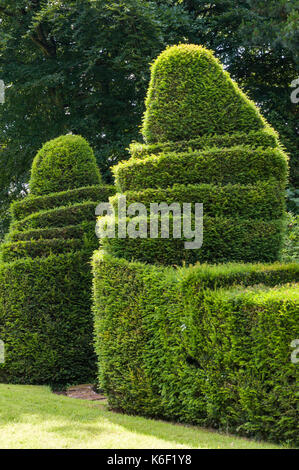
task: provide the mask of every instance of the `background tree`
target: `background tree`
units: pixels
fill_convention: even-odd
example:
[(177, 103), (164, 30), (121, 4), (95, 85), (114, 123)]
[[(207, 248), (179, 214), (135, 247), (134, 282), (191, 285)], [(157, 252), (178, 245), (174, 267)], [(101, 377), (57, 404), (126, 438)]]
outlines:
[(109, 167), (128, 156), (125, 150), (131, 140), (139, 138), (138, 128), (144, 109), (144, 99), (149, 80), (148, 65), (167, 45), (182, 42), (201, 44), (212, 49), (251, 98), (259, 104), (265, 117), (280, 132), (282, 141), (291, 157), (291, 194), (295, 197), (294, 188), (299, 186), (298, 155), (298, 106), (290, 101), (291, 81), (298, 76), (298, 26), (299, 9), (297, 0), (254, 1), (248, 0), (215, 0), (212, 4), (201, 0), (71, 0), (67, 1), (35, 0), (0, 0), (0, 76), (6, 83), (6, 103), (0, 106), (0, 239), (8, 224), (7, 211), (11, 200), (24, 194), (32, 160), (37, 150), (48, 140), (69, 132), (83, 135), (92, 144), (105, 181), (111, 181)]

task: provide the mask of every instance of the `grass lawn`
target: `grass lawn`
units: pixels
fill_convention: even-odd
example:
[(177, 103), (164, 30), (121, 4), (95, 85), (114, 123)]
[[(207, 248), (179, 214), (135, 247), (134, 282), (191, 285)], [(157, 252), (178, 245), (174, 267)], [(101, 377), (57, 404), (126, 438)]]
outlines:
[(279, 448), (279, 446), (254, 441), (218, 433), (193, 426), (187, 426), (125, 415), (109, 411), (106, 405), (101, 402), (91, 402), (53, 394), (47, 387), (7, 385), (0, 384), (0, 449), (17, 448), (35, 449), (40, 448), (90, 448), (119, 449), (134, 448), (138, 449), (145, 448), (157, 449), (162, 448), (174, 449), (179, 448), (242, 448), (246, 449), (263, 448)]

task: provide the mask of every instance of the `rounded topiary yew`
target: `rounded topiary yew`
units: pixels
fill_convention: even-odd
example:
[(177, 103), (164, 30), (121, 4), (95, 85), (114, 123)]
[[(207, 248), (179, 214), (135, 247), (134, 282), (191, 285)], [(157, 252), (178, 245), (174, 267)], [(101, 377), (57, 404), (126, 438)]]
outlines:
[(64, 384), (93, 380), (96, 373), (95, 355), (93, 349), (93, 326), (90, 304), (92, 276), (90, 270), (90, 258), (98, 243), (95, 233), (95, 206), (115, 193), (113, 186), (103, 186), (92, 148), (81, 136), (65, 135), (46, 143), (38, 153), (33, 163), (29, 195), (21, 200), (14, 202), (11, 207), (12, 223), (5, 242), (0, 247), (0, 337), (5, 344), (6, 362), (0, 366), (0, 381), (33, 384)]
[(241, 131), (246, 132), (263, 128), (265, 123), (257, 108), (238, 87), (223, 68), (212, 52), (200, 46), (185, 44), (167, 48), (156, 60), (152, 66), (150, 83), (146, 100), (146, 110), (144, 118), (142, 131), (145, 141), (149, 143), (190, 139), (207, 134), (219, 134), (232, 133)]
[(101, 177), (92, 148), (84, 138), (78, 135), (64, 135), (50, 141), (45, 144), (37, 154), (33, 162), (31, 173), (31, 178), (29, 184), (31, 193), (35, 195), (41, 195), (77, 188), (84, 186), (101, 184)]
[[(131, 147), (132, 158), (113, 167), (117, 191), (127, 196), (128, 202), (144, 202), (148, 207), (150, 203), (203, 203), (203, 246), (199, 249), (185, 249), (185, 240), (174, 238), (165, 239), (135, 238), (105, 238), (102, 243), (109, 253), (128, 259), (167, 265), (202, 262), (212, 263), (234, 261), (250, 262), (255, 261), (271, 262), (279, 259), (283, 240), (285, 207), (284, 194), (288, 169), (287, 157), (280, 145), (277, 134), (267, 123), (254, 103), (248, 99), (210, 51), (196, 45), (180, 45), (167, 48), (156, 60), (153, 65), (142, 130), (146, 144), (134, 143)], [(111, 202), (116, 208), (118, 199), (114, 197)]]

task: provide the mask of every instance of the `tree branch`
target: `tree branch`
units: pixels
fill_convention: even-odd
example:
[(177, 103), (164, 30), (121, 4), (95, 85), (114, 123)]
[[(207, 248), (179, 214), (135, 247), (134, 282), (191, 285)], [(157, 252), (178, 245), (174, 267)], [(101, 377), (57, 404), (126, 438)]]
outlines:
[(42, 25), (38, 25), (36, 29), (36, 33), (37, 37), (34, 35), (31, 36), (32, 41), (43, 51), (46, 56), (53, 57), (56, 55), (56, 45), (53, 38), (51, 38), (51, 45), (48, 44), (43, 30)]
[(12, 17), (16, 16), (11, 12), (7, 11), (5, 8), (1, 7), (0, 8), (0, 12), (6, 15), (7, 16)]

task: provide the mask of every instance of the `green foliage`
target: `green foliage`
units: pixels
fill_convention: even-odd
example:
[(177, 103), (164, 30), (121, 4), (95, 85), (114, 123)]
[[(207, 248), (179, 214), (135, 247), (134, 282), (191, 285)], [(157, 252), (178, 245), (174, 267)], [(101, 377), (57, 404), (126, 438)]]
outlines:
[[(254, 261), (274, 261), (280, 258), (285, 222), (285, 190), (288, 172), (288, 158), (279, 142), (277, 134), (265, 121), (254, 104), (241, 92), (210, 51), (196, 45), (181, 45), (168, 48), (158, 58), (152, 68), (152, 76), (147, 98), (143, 129), (146, 145), (135, 143), (131, 146), (131, 158), (116, 165), (113, 169), (117, 191), (125, 193), (129, 202), (145, 203), (148, 207), (152, 203), (202, 203), (205, 216), (203, 223), (203, 243), (201, 249), (187, 250), (184, 246), (185, 239), (177, 239), (172, 232), (169, 240), (141, 238), (117, 240), (107, 237), (102, 240), (102, 244), (108, 252), (119, 257), (153, 263), (176, 264), (201, 262)], [(110, 200), (116, 208), (117, 201), (115, 197)], [(182, 227), (180, 219), (177, 223)]]
[(294, 0), (267, 1), (219, 0), (214, 3), (208, 3), (204, 0), (184, 0), (179, 4), (184, 5), (193, 19), (193, 23), (196, 33), (191, 32), (193, 42), (203, 44), (214, 51), (219, 59), (225, 64), (228, 71), (237, 82), (259, 106), (267, 121), (279, 132), (281, 140), (290, 157), (290, 179), (293, 186), (299, 188), (299, 171), (298, 160), (299, 156), (298, 111), (298, 105), (290, 102), (290, 95), (292, 91), (291, 82), (298, 77), (299, 56), (298, 51), (298, 19), (299, 13), (298, 2)]
[(88, 382), (94, 379), (95, 369), (95, 359), (92, 344), (92, 318), (89, 313), (91, 276), (89, 267), (90, 249), (67, 254), (53, 255), (44, 258), (24, 259), (8, 264), (0, 265), (0, 337), (5, 342), (6, 361), (4, 365), (0, 365), (0, 382), (35, 384), (60, 384)]
[[(98, 184), (100, 176), (92, 150), (84, 139), (78, 136), (64, 136), (46, 144), (38, 154), (34, 162), (31, 183), (32, 194), (14, 203), (11, 208), (13, 219), (6, 241), (0, 247), (0, 337), (5, 342), (6, 354), (5, 364), (0, 367), (0, 380), (5, 382), (39, 384), (63, 384), (94, 380), (96, 364), (92, 343), (92, 317), (90, 311), (90, 293), (91, 287), (90, 258), (98, 243), (95, 233), (95, 206), (113, 193), (115, 189)], [(54, 189), (72, 188), (76, 188), (58, 192)]]
[[(284, 217), (285, 207), (284, 194), (276, 180), (267, 180), (251, 185), (229, 184), (222, 186), (207, 184), (176, 184), (163, 190), (163, 172), (151, 173), (151, 182), (157, 174), (157, 189), (150, 188), (137, 191), (126, 191), (126, 204), (143, 203), (150, 214), (152, 202), (158, 204), (162, 201), (170, 205), (179, 201), (186, 203), (191, 203), (194, 211), (194, 202), (199, 201), (203, 203), (204, 212), (203, 225), (203, 245), (201, 249), (186, 250), (183, 243), (188, 240), (182, 235), (180, 239), (173, 238), (173, 227), (179, 224), (183, 227), (183, 219), (176, 220), (170, 210), (170, 239), (161, 239), (161, 216), (158, 216), (159, 238), (155, 239), (150, 238), (150, 219), (143, 220), (140, 216), (135, 221), (137, 230), (144, 221), (148, 228), (147, 238), (142, 239), (122, 238), (106, 238), (102, 240), (102, 244), (106, 250), (116, 256), (150, 263), (175, 265), (184, 263), (192, 264), (198, 261), (204, 262), (253, 261), (274, 261), (280, 257), (282, 246), (282, 234), (285, 230), (286, 224)], [(121, 195), (117, 194), (109, 199), (117, 215), (118, 213), (118, 199)], [(187, 166), (183, 164), (179, 167), (178, 174), (182, 177)], [(138, 185), (138, 178), (129, 174), (134, 185)], [(165, 179), (166, 185), (171, 173), (169, 167)], [(194, 165), (190, 166), (190, 174), (193, 174)], [(132, 223), (133, 219), (127, 218), (126, 223)], [(216, 169), (215, 165), (215, 172), (211, 171), (210, 176), (215, 175)], [(116, 226), (116, 236), (119, 225), (117, 221)], [(194, 231), (194, 220), (192, 227)]]
[[(133, 144), (129, 161), (119, 163), (113, 170), (118, 191), (124, 192), (128, 204), (142, 201), (148, 208), (152, 202), (204, 203), (203, 244), (200, 249), (186, 250), (184, 244), (187, 238), (174, 236), (173, 227), (181, 223), (181, 217), (170, 216), (170, 238), (150, 238), (149, 220), (141, 216), (116, 222), (116, 234), (120, 223), (134, 223), (136, 231), (146, 221), (148, 229), (147, 238), (103, 238), (102, 243), (104, 250), (95, 254), (93, 259), (94, 283), (95, 344), (99, 363), (99, 382), (108, 395), (111, 407), (128, 412), (209, 426), (246, 435), (292, 443), (298, 442), (296, 427), (295, 365), (290, 362), (290, 344), (298, 333), (296, 318), (299, 300), (295, 285), (278, 290), (275, 286), (299, 280), (299, 265), (199, 265), (194, 263), (253, 262), (272, 262), (280, 258), (285, 228), (285, 189), (288, 170), (288, 159), (281, 146), (274, 131), (269, 128), (257, 110), (237, 88), (208, 51), (190, 45), (169, 49), (159, 57), (153, 68), (143, 129), (147, 145)], [(207, 60), (207, 84), (202, 75), (202, 56)], [(156, 265), (195, 265), (181, 269), (163, 268)], [(119, 195), (109, 198), (116, 209)], [(217, 96), (222, 87), (226, 93)], [(253, 292), (248, 287), (259, 285)]]
[[(279, 259), (285, 230), (284, 196), (288, 167), (287, 157), (276, 136), (253, 105), (223, 71), (210, 52), (194, 46), (180, 46), (165, 50), (153, 66), (143, 130), (147, 145), (133, 143), (130, 161), (118, 164), (114, 171), (118, 191), (124, 192), (129, 202), (176, 202), (200, 202), (199, 195), (208, 209), (203, 222), (204, 228), (203, 245), (200, 250), (184, 250), (183, 239), (176, 239), (171, 230), (169, 239), (129, 238), (106, 238), (101, 242), (105, 250), (94, 255), (94, 305), (96, 350), (99, 362), (99, 381), (108, 395), (111, 406), (124, 411), (214, 427), (247, 435), (298, 444), (296, 429), (296, 370), (290, 359), (290, 343), (298, 334), (298, 297), (296, 284), (277, 288), (277, 285), (293, 282), (299, 278), (299, 264), (206, 266), (200, 265), (177, 270), (133, 262), (172, 265), (208, 262), (217, 263), (231, 261), (273, 261)], [(145, 220), (140, 217), (132, 221), (137, 229)], [(205, 65), (207, 81), (200, 77)], [(112, 197), (111, 202), (116, 206), (118, 197)]]
[(133, 139), (139, 139), (139, 125), (144, 109), (144, 98), (149, 80), (148, 65), (167, 45), (188, 42), (204, 45), (215, 52), (231, 75), (257, 104), (268, 121), (279, 133), (283, 144), (290, 156), (290, 179), (295, 188), (299, 187), (298, 144), (298, 105), (290, 103), (291, 81), (298, 77), (298, 27), (298, 2), (286, 0), (261, 2), (237, 0), (218, 0), (214, 3), (198, 0), (151, 2), (140, 0), (115, 1), (87, 0), (60, 2), (40, 2), (28, 0), (1, 0), (1, 48), (0, 75), (7, 85), (5, 104), (0, 106), (0, 139), (2, 147), (0, 161), (0, 239), (9, 228), (9, 204), (25, 192), (33, 156), (45, 141), (69, 132), (82, 135), (91, 143), (106, 182), (111, 181), (109, 166), (129, 156), (125, 149)]
[(80, 224), (68, 226), (58, 227), (29, 230), (24, 231), (12, 230), (8, 233), (6, 237), (6, 241), (17, 241), (47, 239), (58, 238), (67, 239), (71, 238), (78, 239), (83, 239), (85, 235), (85, 237), (91, 236), (94, 238), (95, 223), (86, 221)]
[[(7, 86), (5, 103), (0, 106), (0, 142), (7, 145), (0, 158), (0, 208), (8, 211), (12, 186), (15, 193), (14, 199), (23, 192), (28, 179), (33, 158), (44, 142), (70, 132), (82, 135), (92, 145), (105, 182), (111, 181), (109, 167), (121, 159), (129, 157), (125, 149), (133, 139), (138, 139), (138, 126), (144, 110), (144, 98), (149, 78), (148, 64), (166, 45), (184, 41), (193, 27), (189, 16), (182, 7), (141, 0), (108, 0), (70, 0), (66, 2), (45, 2), (26, 0), (1, 0), (1, 29), (0, 76)], [(7, 226), (6, 219), (3, 231)]]
[(36, 212), (18, 221), (12, 223), (11, 226), (12, 230), (25, 231), (31, 229), (41, 228), (62, 227), (66, 225), (72, 225), (79, 224), (87, 220), (92, 220), (97, 204), (96, 202), (88, 202), (88, 201), (80, 204), (76, 204), (64, 207), (60, 207), (53, 209)]
[(207, 183), (223, 185), (228, 184), (253, 184), (259, 181), (274, 178), (281, 183), (283, 189), (285, 185), (288, 168), (286, 156), (280, 149), (259, 149), (252, 150), (247, 147), (234, 147), (229, 149), (220, 149), (214, 148), (206, 150), (182, 153), (163, 153), (140, 159), (132, 159), (118, 164), (113, 170), (117, 190), (123, 192), (130, 190), (139, 190), (145, 188), (166, 188), (176, 183), (181, 184), (194, 184)]
[(76, 135), (65, 135), (47, 142), (37, 154), (32, 164), (31, 177), (29, 184), (32, 195), (42, 195), (60, 191), (83, 187), (83, 186), (99, 184), (101, 180), (99, 169), (98, 169), (93, 151), (87, 141), (80, 136)]
[(95, 185), (97, 186), (90, 186), (51, 194), (43, 196), (34, 196), (30, 195), (18, 201), (13, 202), (10, 209), (14, 221), (19, 220), (33, 213), (43, 210), (47, 210), (59, 207), (87, 201), (93, 201), (98, 203), (101, 201), (107, 201), (109, 197), (115, 193), (114, 187), (107, 185), (103, 186)]
[[(177, 270), (127, 262), (98, 252), (93, 258), (94, 282), (95, 343), (99, 362), (99, 382), (108, 395), (110, 406), (127, 412), (208, 426), (245, 435), (299, 445), (296, 429), (296, 381), (298, 377), (297, 366), (290, 361), (290, 343), (298, 334), (298, 290), (290, 285), (272, 289), (276, 285), (299, 280), (299, 264), (197, 266)], [(259, 288), (240, 290), (237, 285), (250, 286), (263, 283)]]
[(250, 146), (252, 149), (260, 147), (265, 149), (269, 147), (274, 148), (279, 145), (277, 137), (278, 137), (274, 130), (267, 126), (265, 129), (258, 131), (251, 131), (247, 133), (240, 132), (236, 132), (232, 134), (214, 135), (205, 135), (192, 139), (173, 142), (162, 142), (154, 144), (148, 144), (132, 143), (130, 146), (130, 152), (133, 158), (142, 158), (150, 156), (151, 154), (176, 152), (180, 153), (188, 151), (193, 151), (201, 149), (217, 148), (228, 148), (238, 146)]
[(298, 335), (298, 308), (299, 304), (298, 285), (294, 284), (283, 288), (227, 291), (206, 291), (200, 308), (198, 303), (199, 297), (195, 301), (192, 326), (193, 338), (190, 354), (197, 359), (208, 382), (203, 387), (203, 394), (207, 393), (208, 401), (206, 405), (207, 419), (212, 425), (216, 422), (220, 423), (221, 427), (231, 429), (237, 428), (242, 435), (254, 435), (282, 442), (290, 442), (298, 446), (298, 437), (296, 431), (297, 398), (296, 393), (298, 374), (297, 366), (291, 362), (291, 343)]
[(295, 263), (254, 264), (250, 263), (244, 264), (227, 263), (217, 265), (217, 266), (205, 264), (200, 265), (198, 264), (191, 267), (180, 269), (184, 276), (182, 283), (184, 295), (188, 295), (189, 299), (198, 294), (199, 290), (209, 289), (226, 288), (239, 285), (246, 287), (262, 284), (269, 287), (273, 287), (294, 282), (299, 282), (299, 265)]
[(150, 143), (191, 139), (206, 134), (222, 134), (242, 131), (246, 132), (263, 128), (265, 123), (254, 104), (246, 97), (223, 69), (211, 51), (195, 45), (186, 44), (168, 48), (157, 58), (152, 67), (151, 78), (146, 101), (146, 110), (143, 125), (143, 135), (146, 142)]
[[(154, 189), (152, 188), (136, 191), (126, 191), (126, 199), (127, 205), (134, 203), (143, 203), (149, 212), (152, 203), (160, 203), (163, 201), (169, 205), (178, 201), (183, 201), (192, 204), (192, 210), (194, 210), (194, 201), (199, 201), (203, 204), (204, 210), (204, 214), (213, 217), (231, 217), (232, 214), (237, 217), (243, 219), (256, 219), (271, 220), (281, 218), (285, 212), (285, 199), (279, 184), (274, 180), (259, 181), (258, 185), (229, 184), (222, 186), (210, 184), (176, 184), (171, 187)], [(118, 200), (120, 193), (110, 197), (110, 202), (118, 214)]]
[(92, 243), (83, 238), (82, 240), (76, 239), (54, 239), (45, 240), (43, 239), (36, 240), (12, 242), (3, 243), (1, 247), (1, 257), (3, 262), (11, 262), (17, 259), (27, 258), (46, 257), (51, 255), (72, 252), (85, 248), (86, 249), (90, 248), (90, 250), (97, 248), (97, 242), (96, 240)]
[(291, 213), (288, 213), (287, 222), (287, 231), (286, 236), (284, 242), (282, 254), (282, 258), (284, 262), (299, 262), (299, 215), (295, 216)]
[[(185, 249), (184, 242), (193, 240), (187, 238), (182, 234), (181, 238), (173, 238), (173, 225), (183, 221), (174, 219), (171, 214), (169, 218), (170, 232), (170, 238), (161, 238), (161, 223), (159, 227), (158, 238), (150, 238), (149, 230), (146, 238), (105, 238), (101, 240), (103, 248), (115, 256), (124, 258), (129, 261), (136, 260), (148, 263), (171, 265), (193, 264), (197, 262), (209, 262), (220, 263), (233, 261), (238, 262), (273, 262), (281, 257), (282, 243), (282, 235), (286, 229), (284, 220), (265, 221), (256, 219), (238, 219), (223, 217), (203, 216), (203, 246), (199, 249)], [(133, 222), (138, 225), (143, 221), (141, 217)], [(118, 222), (116, 222), (116, 235), (118, 232)], [(127, 225), (132, 219), (127, 218)], [(194, 220), (191, 227), (194, 231)]]
[(291, 212), (299, 215), (299, 189), (296, 189), (291, 186), (287, 189), (288, 204), (287, 207), (289, 212)]

